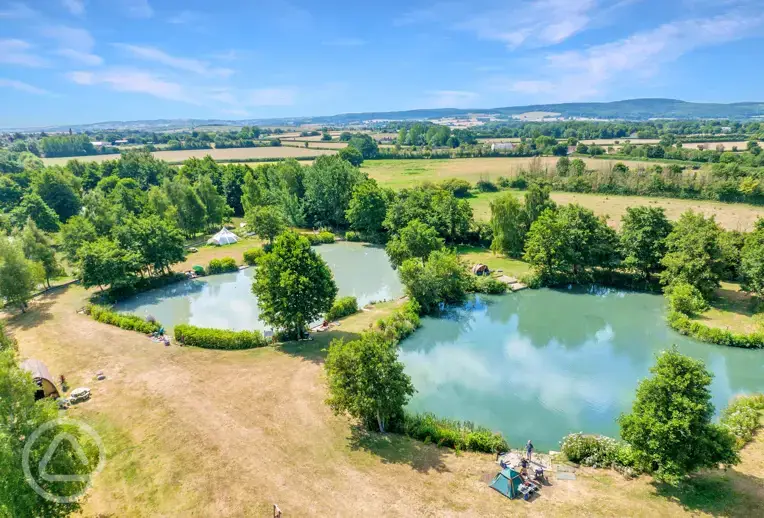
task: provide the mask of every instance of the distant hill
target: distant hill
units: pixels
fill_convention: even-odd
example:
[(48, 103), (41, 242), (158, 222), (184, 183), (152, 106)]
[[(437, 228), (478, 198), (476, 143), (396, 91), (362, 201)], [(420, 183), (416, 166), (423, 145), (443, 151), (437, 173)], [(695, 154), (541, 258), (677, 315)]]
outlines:
[(764, 102), (716, 103), (697, 103), (671, 99), (634, 99), (602, 103), (594, 102), (546, 104), (491, 108), (458, 109), (454, 108), (422, 109), (403, 111), (350, 113), (327, 116), (236, 120), (208, 119), (168, 119), (129, 121), (112, 121), (89, 124), (52, 126), (41, 128), (11, 128), (18, 129), (56, 131), (65, 131), (71, 128), (76, 131), (115, 129), (135, 129), (161, 131), (193, 127), (257, 125), (266, 126), (297, 126), (304, 124), (344, 125), (373, 120), (416, 120), (435, 119), (473, 114), (491, 114), (503, 116), (512, 116), (532, 112), (546, 112), (557, 113), (560, 117), (573, 118), (644, 120), (655, 118), (694, 119), (749, 119), (755, 117), (764, 117)]

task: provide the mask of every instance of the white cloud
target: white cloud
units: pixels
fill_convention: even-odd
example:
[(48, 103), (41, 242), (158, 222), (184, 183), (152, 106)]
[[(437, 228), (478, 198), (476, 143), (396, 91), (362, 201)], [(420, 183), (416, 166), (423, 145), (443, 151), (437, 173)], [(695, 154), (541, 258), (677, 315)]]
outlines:
[(726, 43), (758, 34), (764, 22), (764, 15), (749, 16), (728, 14), (705, 19), (692, 19), (668, 23), (651, 30), (633, 34), (624, 39), (579, 50), (548, 54), (536, 74), (542, 79), (505, 79), (498, 80), (506, 89), (531, 95), (544, 94), (544, 100), (551, 100), (549, 94), (553, 94), (554, 100), (564, 101), (579, 100), (600, 97), (612, 86), (622, 81), (644, 80), (655, 75), (664, 66), (697, 49)]
[(154, 74), (141, 70), (126, 68), (114, 68), (97, 72), (83, 71), (68, 72), (67, 77), (73, 82), (80, 85), (105, 85), (113, 90), (121, 92), (141, 93), (164, 99), (182, 102), (197, 105), (201, 104), (200, 100), (187, 91), (183, 85), (165, 80)]
[(79, 16), (85, 13), (85, 9), (84, 0), (60, 0), (63, 5), (71, 14)]
[(153, 16), (154, 12), (148, 0), (116, 0), (115, 2), (124, 14), (133, 18), (149, 18)]
[(49, 25), (42, 28), (42, 33), (44, 36), (57, 41), (62, 48), (73, 49), (82, 52), (88, 52), (92, 50), (95, 45), (95, 41), (88, 31), (84, 29), (71, 27), (63, 25)]
[(20, 91), (33, 94), (40, 95), (49, 95), (50, 92), (44, 89), (20, 81), (0, 78), (0, 87), (11, 88)]
[(430, 96), (429, 106), (440, 108), (455, 108), (472, 107), (474, 102), (480, 96), (475, 92), (451, 90), (438, 90), (425, 92)]
[(31, 18), (37, 16), (37, 12), (29, 7), (25, 4), (20, 2), (12, 2), (0, 10), (0, 18), (18, 19)]
[(124, 50), (135, 58), (158, 63), (180, 70), (207, 76), (227, 77), (234, 73), (234, 69), (224, 68), (211, 67), (209, 63), (196, 59), (176, 57), (168, 54), (161, 50), (153, 47), (124, 44), (116, 44), (114, 45)]
[(355, 46), (362, 46), (366, 44), (366, 41), (360, 38), (350, 37), (340, 37), (332, 39), (323, 42), (323, 45), (330, 46), (352, 47)]
[(184, 10), (170, 17), (167, 21), (172, 24), (186, 24), (193, 23), (198, 21), (202, 19), (202, 14), (194, 11)]
[(33, 46), (24, 40), (14, 39), (5, 39), (0, 41), (0, 63), (10, 64), (31, 67), (40, 67), (47, 66), (47, 62), (42, 58), (30, 52)]
[(100, 56), (90, 53), (78, 51), (73, 49), (64, 48), (62, 49), (58, 49), (55, 53), (60, 56), (64, 57), (84, 65), (97, 66), (102, 64), (103, 60)]

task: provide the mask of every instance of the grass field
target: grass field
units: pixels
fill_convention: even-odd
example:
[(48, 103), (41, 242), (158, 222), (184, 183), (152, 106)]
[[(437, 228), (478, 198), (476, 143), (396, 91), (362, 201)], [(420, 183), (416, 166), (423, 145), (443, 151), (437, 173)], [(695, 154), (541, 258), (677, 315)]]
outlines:
[[(89, 386), (93, 399), (66, 412), (69, 417), (89, 422), (103, 438), (108, 456), (104, 471), (95, 479), (82, 516), (121, 516), (256, 517), (268, 515), (276, 502), (287, 516), (562, 516), (756, 516), (764, 505), (764, 433), (742, 451), (742, 464), (723, 472), (715, 471), (699, 476), (681, 492), (653, 484), (648, 476), (629, 482), (611, 471), (580, 469), (574, 482), (551, 479), (539, 498), (531, 503), (508, 500), (486, 485), (498, 469), (491, 455), (454, 452), (394, 435), (369, 434), (356, 428), (346, 418), (334, 416), (324, 402), (326, 392), (322, 366), (326, 345), (331, 337), (352, 337), (390, 309), (391, 303), (343, 320), (341, 327), (316, 341), (247, 351), (216, 351), (160, 345), (139, 334), (96, 322), (76, 313), (88, 292), (79, 287), (68, 287), (37, 300), (27, 314), (10, 317), (7, 328), (19, 339), (21, 356), (43, 359), (54, 375), (65, 374), (72, 387)], [(106, 381), (93, 380), (98, 370), (104, 370)], [(509, 438), (516, 447), (518, 438)]]
[(305, 142), (308, 142), (308, 149), (328, 148), (333, 149), (342, 149), (348, 146), (347, 142), (328, 142), (318, 140), (320, 141), (283, 141), (282, 144), (283, 147), (304, 147)]
[[(310, 149), (285, 146), (275, 147), (235, 148), (168, 151), (159, 151), (151, 153), (157, 158), (171, 162), (181, 162), (191, 157), (202, 158), (209, 155), (217, 161), (236, 160), (271, 158), (275, 159), (295, 157), (313, 157), (326, 154), (335, 154), (334, 150)], [(79, 157), (59, 157), (42, 159), (46, 165), (64, 164), (70, 160), (75, 159), (82, 161), (95, 161), (99, 162), (120, 158), (119, 153), (109, 155), (95, 155)]]
[(709, 302), (710, 309), (694, 318), (708, 326), (721, 328), (740, 333), (748, 333), (764, 331), (764, 305), (761, 301), (740, 289), (740, 285), (736, 283), (723, 282), (720, 288), (716, 290), (716, 297)]

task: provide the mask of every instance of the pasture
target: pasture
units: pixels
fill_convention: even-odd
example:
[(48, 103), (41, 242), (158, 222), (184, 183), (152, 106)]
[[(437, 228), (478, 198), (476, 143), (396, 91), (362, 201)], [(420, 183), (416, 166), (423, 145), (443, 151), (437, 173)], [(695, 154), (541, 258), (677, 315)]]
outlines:
[[(228, 160), (242, 161), (248, 159), (273, 159), (307, 157), (314, 157), (326, 154), (333, 154), (337, 151), (330, 150), (301, 148), (284, 146), (278, 147), (263, 147), (185, 150), (171, 151), (158, 151), (151, 153), (157, 158), (173, 163), (179, 163), (192, 157), (201, 158), (210, 155), (214, 160), (224, 162)], [(62, 165), (70, 160), (75, 159), (82, 161), (93, 161), (100, 162), (119, 158), (120, 154), (110, 154), (108, 155), (93, 155), (77, 157), (66, 157), (44, 158), (43, 162), (47, 165)]]

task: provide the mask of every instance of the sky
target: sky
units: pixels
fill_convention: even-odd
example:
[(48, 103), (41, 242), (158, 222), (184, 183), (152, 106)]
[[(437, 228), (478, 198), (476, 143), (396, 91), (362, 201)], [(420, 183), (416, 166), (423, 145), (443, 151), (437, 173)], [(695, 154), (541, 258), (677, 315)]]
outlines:
[(387, 0), (383, 2), (283, 0), (36, 0), (0, 2), (0, 127), (24, 127), (109, 121), (172, 118), (212, 118), (235, 119), (302, 116), (442, 107), (483, 108), (529, 104), (658, 97), (707, 102), (764, 101), (764, 67), (764, 11), (759, 0), (492, 0), (449, 2)]

